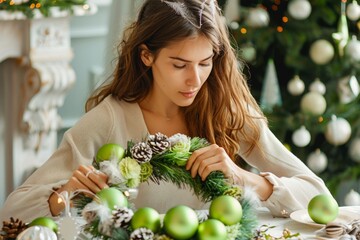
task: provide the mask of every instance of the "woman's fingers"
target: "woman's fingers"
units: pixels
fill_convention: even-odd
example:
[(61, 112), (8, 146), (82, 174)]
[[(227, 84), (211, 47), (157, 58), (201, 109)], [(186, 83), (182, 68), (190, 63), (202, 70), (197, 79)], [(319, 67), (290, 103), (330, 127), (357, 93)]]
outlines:
[(101, 191), (101, 189), (109, 187), (107, 184), (107, 182), (108, 176), (102, 172), (98, 170), (97, 170), (92, 166), (88, 166), (80, 165), (78, 169), (81, 173), (85, 175), (86, 179), (87, 178), (95, 184)]
[(90, 178), (85, 175), (84, 174), (83, 172), (79, 170), (75, 170), (75, 172), (73, 174), (74, 177), (76, 178), (91, 191), (95, 193), (99, 192), (101, 190)]

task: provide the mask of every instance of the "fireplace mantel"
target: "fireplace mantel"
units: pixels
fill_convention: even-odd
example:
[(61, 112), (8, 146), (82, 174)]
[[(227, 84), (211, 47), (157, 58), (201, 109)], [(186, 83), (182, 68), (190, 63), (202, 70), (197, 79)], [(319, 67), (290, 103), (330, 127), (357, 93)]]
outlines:
[(75, 81), (75, 73), (70, 64), (73, 56), (70, 39), (70, 15), (61, 15), (57, 17), (36, 17), (32, 19), (24, 19), (19, 15), (9, 16), (6, 20), (0, 17), (0, 134), (0, 153), (2, 149), (0, 160), (4, 166), (3, 171), (5, 183), (3, 192), (7, 195), (16, 187), (20, 185), (29, 174), (46, 161), (57, 147), (57, 131), (62, 121), (57, 109), (62, 106), (68, 90), (72, 87)]

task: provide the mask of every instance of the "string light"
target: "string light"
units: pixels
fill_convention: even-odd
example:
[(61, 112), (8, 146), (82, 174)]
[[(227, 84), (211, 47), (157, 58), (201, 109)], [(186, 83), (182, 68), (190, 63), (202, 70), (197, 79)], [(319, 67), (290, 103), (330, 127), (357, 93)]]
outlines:
[(321, 116), (318, 118), (318, 122), (321, 123), (324, 121), (323, 117)]
[(247, 29), (245, 28), (241, 28), (240, 31), (242, 34), (246, 34), (247, 33)]
[(287, 23), (289, 19), (287, 18), (289, 17), (283, 16), (282, 19), (283, 22), (286, 23)]
[(29, 7), (31, 8), (29, 9), (34, 9), (35, 8), (35, 4), (33, 2)]
[(277, 29), (278, 32), (283, 32), (283, 27), (282, 26), (278, 26)]

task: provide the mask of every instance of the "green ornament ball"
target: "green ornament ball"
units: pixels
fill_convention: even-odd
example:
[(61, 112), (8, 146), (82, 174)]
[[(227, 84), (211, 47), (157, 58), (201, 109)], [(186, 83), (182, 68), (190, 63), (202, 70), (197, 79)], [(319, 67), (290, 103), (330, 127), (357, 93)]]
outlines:
[(108, 160), (117, 159), (119, 160), (123, 158), (125, 154), (125, 152), (124, 148), (117, 144), (111, 143), (107, 143), (109, 144), (105, 144), (97, 151), (96, 158), (96, 162), (99, 163), (99, 162)]
[(227, 238), (227, 231), (225, 226), (221, 221), (214, 219), (209, 219), (199, 224), (197, 235), (197, 239), (200, 240), (226, 240)]
[(114, 210), (115, 208), (115, 206), (120, 207), (128, 207), (128, 201), (125, 195), (119, 190), (115, 188), (104, 188), (96, 194), (99, 198), (101, 202), (105, 204), (109, 209)]
[(330, 195), (326, 194), (320, 194), (313, 197), (308, 204), (308, 213), (311, 219), (316, 223), (322, 224), (326, 224), (335, 220), (338, 215), (339, 209), (338, 204), (334, 198)]
[(211, 202), (209, 209), (209, 214), (210, 218), (219, 220), (220, 221), (224, 224), (230, 226), (228, 225), (233, 225), (241, 221), (242, 215), (242, 207), (239, 201), (235, 198), (231, 196), (224, 195), (216, 198)]
[(139, 208), (134, 214), (131, 220), (131, 226), (134, 230), (140, 228), (145, 228), (149, 229), (153, 232), (155, 233), (159, 232), (160, 228), (161, 228), (160, 215), (155, 209), (148, 207), (142, 207), (144, 208)]
[(30, 228), (32, 226), (42, 226), (50, 228), (53, 232), (57, 233), (58, 231), (58, 226), (54, 220), (52, 218), (48, 217), (38, 217), (30, 222), (29, 224)]
[(163, 227), (165, 231), (170, 237), (175, 239), (180, 240), (188, 239), (195, 235), (196, 232), (199, 225), (199, 221), (196, 212), (191, 208), (187, 206), (183, 205), (177, 205), (166, 212), (163, 223)]

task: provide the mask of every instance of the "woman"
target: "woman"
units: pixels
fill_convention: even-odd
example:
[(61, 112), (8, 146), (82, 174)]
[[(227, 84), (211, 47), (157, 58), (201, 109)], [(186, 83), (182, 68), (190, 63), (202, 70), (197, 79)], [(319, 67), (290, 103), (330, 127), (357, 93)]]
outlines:
[[(149, 134), (160, 132), (169, 136), (179, 132), (193, 137), (198, 136), (208, 139), (212, 144), (193, 153), (186, 165), (192, 176), (199, 175), (204, 181), (210, 172), (219, 170), (236, 184), (253, 189), (264, 206), (268, 207), (274, 216), (281, 216), (283, 213), (305, 208), (312, 197), (320, 193), (329, 193), (323, 182), (281, 144), (269, 130), (264, 116), (250, 93), (246, 80), (238, 67), (238, 61), (229, 40), (225, 24), (214, 0), (148, 0), (143, 5), (136, 21), (128, 28), (118, 49), (119, 57), (112, 81), (104, 85), (87, 101), (86, 108), (88, 112), (73, 128), (66, 132), (59, 148), (44, 165), (8, 197), (1, 215), (2, 220), (12, 216), (28, 222), (38, 216), (57, 216), (65, 207), (54, 192), (71, 191), (83, 189), (96, 193), (101, 189), (107, 187), (105, 174), (92, 172), (91, 161), (102, 144), (114, 142), (126, 147), (127, 140), (139, 141)], [(136, 207), (149, 206), (163, 213), (170, 207), (181, 203), (199, 209), (204, 208), (204, 204), (188, 189), (178, 189), (174, 184), (162, 182), (158, 185), (151, 182), (140, 185), (138, 197), (134, 202)], [(234, 161), (237, 155), (259, 170), (260, 175), (242, 169)]]

